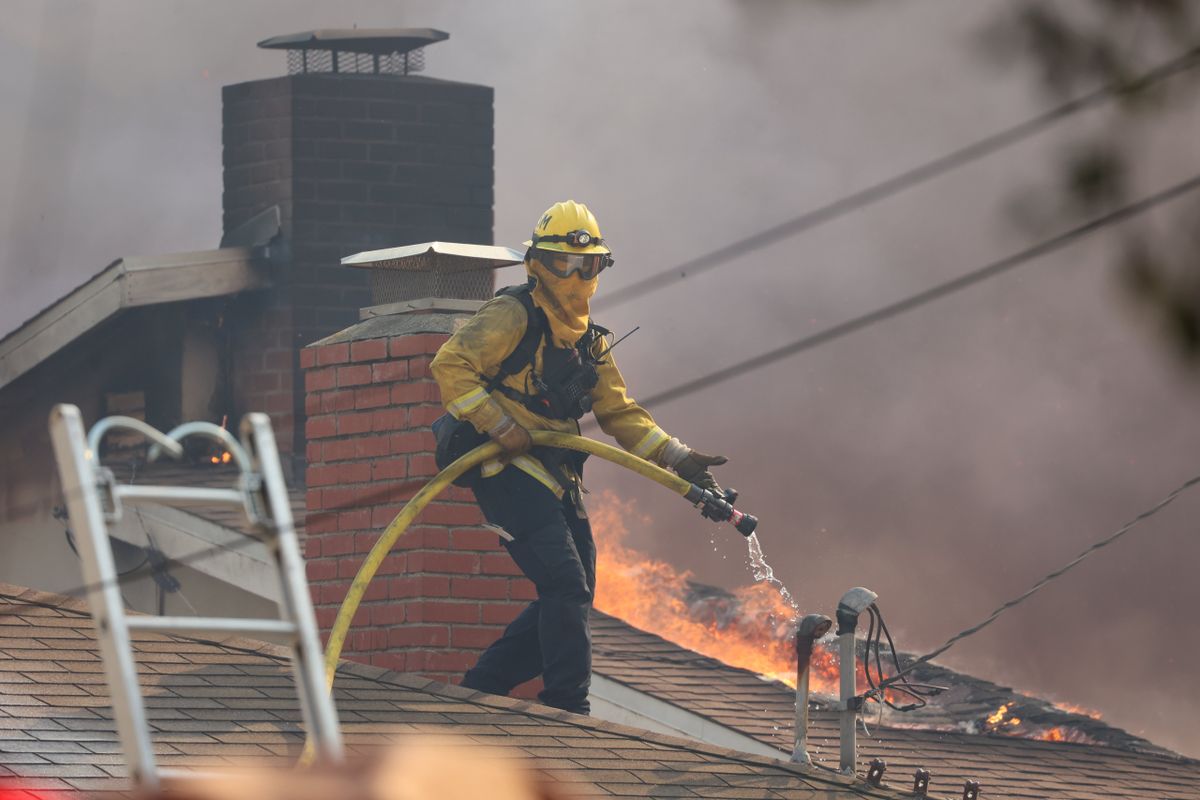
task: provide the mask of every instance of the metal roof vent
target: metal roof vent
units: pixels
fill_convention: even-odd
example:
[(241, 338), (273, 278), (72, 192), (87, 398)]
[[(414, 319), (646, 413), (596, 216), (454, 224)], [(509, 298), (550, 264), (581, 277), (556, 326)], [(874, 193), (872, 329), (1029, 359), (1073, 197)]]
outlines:
[(288, 53), (288, 74), (323, 73), (345, 73), (406, 75), (424, 70), (425, 63), (423, 50), (425, 46), (448, 39), (449, 33), (431, 28), (354, 29), (323, 29), (273, 37), (259, 42), (258, 47), (269, 49), (286, 49)]

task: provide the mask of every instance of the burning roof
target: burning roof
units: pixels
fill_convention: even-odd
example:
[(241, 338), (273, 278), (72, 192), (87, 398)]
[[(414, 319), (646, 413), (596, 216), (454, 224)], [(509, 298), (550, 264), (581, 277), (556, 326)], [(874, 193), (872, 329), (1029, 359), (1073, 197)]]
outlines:
[[(710, 657), (713, 670), (726, 666), (744, 669), (767, 680), (795, 686), (794, 630), (791, 621), (796, 612), (770, 587), (753, 585), (730, 591), (694, 582), (689, 575), (666, 563), (650, 559), (624, 545), (627, 520), (637, 517), (634, 508), (607, 494), (590, 513), (599, 549), (600, 575), (596, 608), (681, 647), (667, 647), (663, 658), (698, 664), (697, 654)], [(1106, 745), (1141, 752), (1175, 755), (1143, 739), (1103, 722), (1095, 712), (1038, 698), (933, 664), (925, 664), (914, 671), (914, 680), (947, 688), (921, 709), (901, 713), (885, 708), (881, 716), (870, 706), (868, 716), (889, 727)], [(833, 648), (819, 645), (813, 656), (812, 683), (816, 696), (837, 694), (838, 662)], [(611, 649), (601, 665), (626, 657), (637, 660), (644, 642), (637, 648)], [(916, 658), (913, 654), (899, 653), (901, 666)], [(599, 637), (596, 648), (603, 654), (604, 638)], [(782, 722), (791, 712), (780, 712), (776, 719)], [(790, 691), (783, 699), (791, 703)]]
[[(984, 797), (1025, 797), (1090, 800), (1099, 797), (1146, 798), (1200, 798), (1200, 761), (1180, 757), (1092, 718), (1062, 710), (1044, 710), (1052, 705), (947, 670), (934, 673), (938, 680), (957, 679), (968, 700), (944, 706), (942, 713), (955, 723), (909, 726), (886, 716), (879, 725), (872, 713), (866, 714), (868, 733), (859, 737), (860, 774), (865, 774), (870, 761), (880, 757), (888, 766), (885, 785), (908, 788), (918, 767), (932, 773), (931, 796), (960, 794), (965, 780), (979, 780)], [(795, 693), (784, 684), (681, 647), (605, 614), (595, 613), (592, 623), (596, 673), (662, 702), (668, 703), (784, 752), (791, 752)], [(1048, 737), (1041, 740), (1012, 736), (1008, 730), (989, 735), (980, 725), (991, 715), (982, 700), (995, 690), (997, 697), (1014, 698), (1009, 714), (1030, 706), (1034, 723), (1073, 722), (1094, 738), (1089, 743)], [(810, 714), (809, 751), (817, 765), (836, 769), (838, 758), (838, 716), (829, 703), (817, 699)], [(979, 726), (958, 725), (960, 717)]]
[[(778, 594), (759, 586), (731, 592), (690, 581), (688, 576), (623, 546), (620, 521), (605, 512), (619, 505), (604, 501), (593, 510), (603, 574), (597, 605), (629, 621), (597, 612), (594, 617), (595, 672), (603, 678), (784, 754), (791, 751), (794, 692), (783, 682), (793, 677), (794, 659), (790, 627), (791, 609), (782, 605)], [(949, 689), (921, 712), (866, 717), (870, 733), (860, 739), (861, 774), (870, 760), (879, 756), (889, 764), (888, 784), (897, 788), (920, 766), (933, 772), (933, 796), (959, 792), (965, 779), (981, 780), (986, 796), (1089, 797), (1200, 797), (1200, 762), (1179, 757), (1101, 721), (1084, 710), (1060, 706), (931, 664), (919, 669), (917, 678)], [(837, 719), (829, 704), (818, 697), (811, 715), (810, 750), (818, 767), (836, 762)], [(279, 726), (274, 689), (250, 688), (254, 691), (216, 704), (239, 715), (265, 714), (270, 726)], [(392, 688), (364, 686), (345, 703), (344, 719), (372, 721), (379, 702), (374, 693)], [(238, 653), (192, 654), (174, 642), (143, 645), (171, 660), (241, 663)], [(832, 653), (821, 649), (814, 658), (816, 692), (831, 691), (837, 663)], [(75, 659), (71, 652), (94, 650), (82, 619), (83, 632), (69, 642), (47, 638), (62, 659)], [(418, 680), (427, 696), (412, 698), (419, 705), (464, 700), (452, 687), (435, 687)], [(295, 750), (295, 723), (287, 723), (279, 741), (259, 742), (259, 749), (278, 754)], [(95, 704), (104, 704), (100, 674), (94, 672), (83, 689)], [(496, 707), (515, 712), (504, 728), (523, 724), (519, 716), (535, 706), (507, 701)], [(427, 713), (397, 706), (395, 721), (403, 725)], [(182, 741), (173, 745), (182, 761), (199, 764)], [(216, 718), (208, 711), (181, 721), (194, 727)], [(228, 466), (201, 470), (216, 480), (228, 480)], [(179, 728), (186, 737), (209, 736), (197, 727)], [(260, 730), (233, 722), (237, 736)], [(107, 732), (102, 757), (115, 758)], [(167, 675), (197, 666), (161, 666)], [(460, 709), (438, 717), (461, 723)], [(186, 707), (172, 697), (163, 712)], [(47, 704), (70, 704), (72, 699), (55, 696)], [(73, 717), (64, 716), (66, 731), (75, 731)], [(412, 678), (396, 678), (407, 692)], [(539, 716), (528, 725), (551, 725)], [(75, 671), (95, 653), (71, 665)], [(621, 770), (616, 755), (608, 769)], [(576, 767), (601, 768), (573, 760)], [(623, 737), (630, 729), (612, 727)], [(634, 626), (653, 628), (660, 637)]]

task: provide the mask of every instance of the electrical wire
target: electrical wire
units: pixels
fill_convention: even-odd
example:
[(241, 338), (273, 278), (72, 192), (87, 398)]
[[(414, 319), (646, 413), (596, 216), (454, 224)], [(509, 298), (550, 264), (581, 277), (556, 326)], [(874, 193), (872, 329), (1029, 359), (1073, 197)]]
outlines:
[[(85, 583), (70, 589), (64, 590), (58, 593), (71, 597), (80, 597), (92, 591), (113, 587), (120, 587), (126, 584), (154, 574), (159, 568), (148, 559), (139, 566), (123, 573), (114, 579)], [(243, 538), (230, 543), (214, 545), (170, 559), (175, 566), (187, 566), (218, 554), (243, 550), (258, 544), (262, 544), (262, 540), (247, 534)], [(0, 618), (15, 613), (8, 610), (0, 610)]]
[[(742, 361), (640, 399), (640, 404), (647, 407), (664, 404), (728, 381), (791, 356), (817, 347), (898, 316), (1012, 270), (1032, 260), (1060, 249), (1105, 227), (1131, 218), (1200, 188), (1200, 173), (1162, 191), (1149, 195), (970, 272), (816, 333)], [(306, 517), (312, 522), (359, 504), (372, 502), (409, 487), (402, 485), (388, 487), (359, 498), (355, 504), (327, 508)], [(580, 425), (583, 431), (595, 430), (599, 424), (593, 418)]]
[[(873, 603), (868, 607), (869, 617), (868, 633), (864, 644), (862, 663), (865, 676), (871, 690), (863, 697), (880, 703), (880, 714), (884, 705), (901, 712), (916, 710), (927, 705), (927, 698), (935, 696), (945, 691), (946, 687), (920, 683), (914, 683), (901, 676), (886, 692), (876, 683), (870, 660), (871, 653), (874, 652), (875, 673), (881, 684), (885, 678), (881, 652), (882, 648), (881, 636), (886, 638), (896, 676), (900, 676), (901, 670), (898, 659), (897, 649), (877, 604)], [(888, 692), (900, 693), (913, 698), (913, 702), (902, 705), (895, 704), (889, 696)]]
[[(901, 315), (932, 302), (1008, 272), (1035, 259), (1060, 249), (1101, 229), (1136, 216), (1200, 188), (1200, 173), (1172, 186), (1097, 217), (975, 270), (821, 331), (641, 399), (640, 404), (647, 407), (666, 403), (728, 381), (791, 356), (827, 343)], [(595, 421), (588, 421), (586, 428), (595, 426)]]
[[(1024, 593), (1000, 606), (981, 622), (954, 635), (938, 648), (916, 659), (903, 668), (899, 668), (895, 647), (889, 632), (880, 624), (881, 633), (886, 634), (897, 672), (875, 684), (863, 697), (873, 698), (892, 688), (916, 668), (942, 654), (960, 641), (973, 635), (989, 625), (1004, 613), (1023, 602), (1049, 583), (1062, 576), (1097, 551), (1111, 544), (1170, 504), (1186, 491), (1200, 483), (1200, 473), (1186, 481), (1153, 506), (1140, 513), (1114, 533), (1088, 547), (1074, 559), (1046, 576)], [(236, 551), (261, 543), (259, 539), (247, 535), (244, 539), (225, 545), (215, 545), (172, 559), (176, 565), (185, 566), (221, 552)], [(119, 586), (151, 573), (144, 565), (113, 580), (84, 584), (60, 593), (69, 596), (80, 596), (93, 590), (106, 588), (113, 585)], [(0, 618), (19, 614), (18, 610), (4, 609), (0, 611)], [(920, 688), (928, 685), (914, 684)]]
[[(812, 335), (769, 351), (730, 367), (716, 371), (647, 397), (642, 405), (661, 404), (724, 382), (774, 362), (887, 320), (1011, 270), (1041, 256), (1062, 248), (1102, 228), (1130, 218), (1200, 188), (1199, 174), (1177, 184), (1083, 223), (1055, 236), (971, 272)], [(958, 641), (986, 626), (1004, 611), (1023, 600), (1051, 580), (1074, 566), (1094, 550), (1114, 540), (1148, 516), (1156, 512), (1200, 480), (1199, 475), (1174, 492), (1148, 513), (1140, 516), (1112, 537), (1094, 546), (1061, 570), (1052, 574), (1019, 598), (1003, 606), (984, 622), (953, 637), (941, 647), (912, 663), (898, 674), (882, 682), (877, 691), (888, 688), (903, 674), (939, 655)], [(210, 547), (172, 560), (182, 567), (224, 551), (240, 549), (259, 542), (256, 538), (248, 537), (244, 541)], [(146, 563), (115, 579), (118, 586), (145, 575)], [(75, 595), (106, 587), (106, 582), (81, 585), (64, 593)], [(381, 496), (397, 491), (395, 486), (380, 491)]]
[(593, 301), (593, 308), (607, 310), (642, 297), (675, 282), (716, 268), (751, 252), (762, 249), (905, 191), (1037, 134), (1064, 118), (1114, 97), (1139, 91), (1200, 64), (1200, 47), (1195, 47), (1130, 81), (1105, 86), (1013, 126), (796, 217), (621, 287)]
[[(150, 576), (155, 586), (156, 606), (158, 615), (163, 616), (165, 612), (165, 595), (168, 591), (173, 593), (180, 591), (180, 583), (169, 571), (169, 559), (158, 546), (154, 537), (146, 525), (140, 509), (134, 505), (133, 510), (141, 530), (148, 544), (142, 548), (143, 560), (133, 568), (117, 574), (117, 578), (123, 578), (144, 566), (150, 565)], [(129, 461), (130, 474), (129, 485), (136, 484), (138, 461)], [(65, 521), (69, 519), (66, 507), (55, 507), (53, 514), (56, 518)], [(71, 530), (67, 526), (66, 531), (68, 544), (78, 558), (79, 554)], [(121, 595), (126, 606), (133, 607), (123, 595)]]
[(191, 612), (193, 616), (199, 616), (198, 612), (196, 608), (188, 599), (182, 589), (178, 589), (176, 593)]
[[(70, 527), (66, 524), (69, 519), (65, 507), (57, 506), (52, 511), (52, 516), (64, 523), (64, 532), (67, 544), (76, 557), (81, 558)], [(118, 577), (124, 577), (145, 566), (149, 561), (149, 552), (144, 552), (144, 556), (141, 562), (133, 567), (123, 572), (118, 573)]]
[[(1200, 188), (1200, 173), (1179, 183), (1100, 216), (957, 278), (942, 283), (893, 303), (721, 370), (716, 371), (647, 397), (641, 404), (648, 406), (668, 402), (724, 382), (802, 351), (810, 349), (887, 320), (1011, 270), (1041, 256), (1057, 250), (1105, 227), (1130, 218)], [(215, 546), (172, 560), (179, 565), (185, 565), (228, 549), (237, 549), (241, 542), (230, 545)], [(91, 591), (104, 585), (85, 584), (67, 593), (73, 594)], [(923, 660), (934, 657), (960, 638), (962, 634)], [(143, 565), (128, 574), (131, 581), (145, 570)], [(397, 491), (397, 487), (391, 485), (377, 494), (384, 496)], [(1164, 502), (1170, 502), (1178, 493), (1193, 484), (1188, 483)], [(904, 669), (909, 672), (921, 660)], [(358, 504), (373, 498), (358, 498)], [(330, 513), (341, 509), (326, 509), (324, 513)], [(259, 541), (248, 536), (249, 544)]]
[(928, 662), (945, 652), (960, 641), (977, 633), (989, 625), (1004, 613), (1022, 603), (1045, 586), (1068, 572), (1097, 551), (1113, 543), (1143, 522), (1169, 505), (1184, 492), (1200, 483), (1200, 475), (1196, 475), (1183, 483), (1156, 504), (1139, 514), (1114, 533), (1094, 543), (1065, 565), (1048, 574), (1023, 593), (999, 606), (984, 620), (954, 635), (939, 647), (916, 659), (894, 675), (882, 681), (868, 692), (866, 696), (876, 696), (893, 686), (920, 665)]

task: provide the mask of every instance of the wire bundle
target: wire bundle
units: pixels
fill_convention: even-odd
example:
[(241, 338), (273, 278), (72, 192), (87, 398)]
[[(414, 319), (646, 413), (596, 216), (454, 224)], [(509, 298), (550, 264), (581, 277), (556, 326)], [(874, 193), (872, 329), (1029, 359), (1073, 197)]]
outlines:
[[(927, 706), (927, 698), (938, 695), (947, 688), (930, 684), (914, 683), (907, 679), (907, 671), (900, 668), (896, 646), (876, 603), (872, 603), (867, 609), (870, 618), (862, 659), (865, 676), (870, 690), (863, 695), (864, 700), (875, 700), (897, 711), (906, 712)], [(883, 637), (885, 637), (895, 671), (890, 679), (885, 678), (881, 650)], [(888, 691), (904, 694), (912, 698), (913, 702), (898, 706), (889, 698)], [(874, 663), (875, 675), (872, 674), (871, 655), (874, 651)]]

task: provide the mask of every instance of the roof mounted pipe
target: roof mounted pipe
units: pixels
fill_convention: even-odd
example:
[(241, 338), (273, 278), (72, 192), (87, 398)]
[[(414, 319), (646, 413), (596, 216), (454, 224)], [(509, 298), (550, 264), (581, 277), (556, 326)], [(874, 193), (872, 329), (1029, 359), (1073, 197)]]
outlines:
[(800, 621), (796, 635), (797, 673), (797, 686), (794, 730), (795, 734), (794, 747), (790, 761), (811, 766), (812, 762), (806, 748), (809, 702), (809, 678), (812, 652), (816, 641), (826, 635), (832, 626), (832, 621), (829, 617), (819, 614), (808, 614)]
[(856, 658), (855, 635), (859, 615), (875, 602), (878, 596), (875, 592), (863, 587), (855, 587), (844, 594), (838, 605), (836, 613), (838, 624), (840, 696), (838, 707), (841, 714), (840, 737), (840, 772), (849, 775), (854, 775), (857, 760), (856, 737), (857, 716), (862, 704), (856, 690)]

